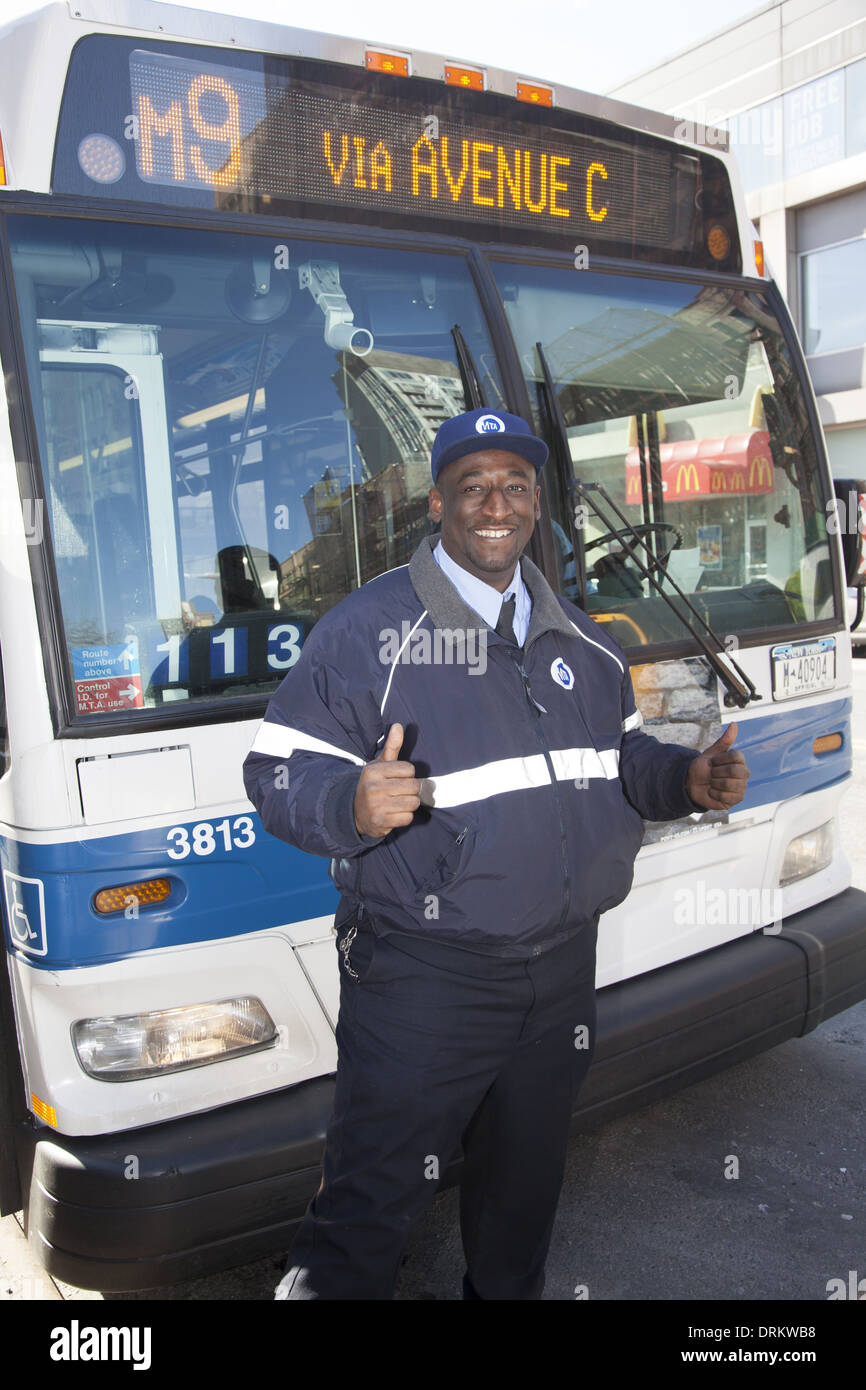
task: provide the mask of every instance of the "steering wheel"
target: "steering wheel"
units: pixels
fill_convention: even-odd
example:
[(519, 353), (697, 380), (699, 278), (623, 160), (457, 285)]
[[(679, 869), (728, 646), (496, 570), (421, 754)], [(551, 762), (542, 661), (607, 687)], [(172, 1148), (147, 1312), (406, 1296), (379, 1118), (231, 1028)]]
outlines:
[[(635, 534), (644, 539), (649, 532), (660, 531), (670, 531), (674, 533), (675, 539), (662, 555), (656, 558), (660, 560), (666, 559), (668, 554), (682, 545), (683, 538), (681, 530), (671, 523), (645, 523), (636, 526), (627, 531), (625, 529), (610, 531), (594, 539), (585, 546), (585, 553), (601, 545), (614, 540), (621, 540), (625, 539), (630, 542), (631, 538)], [(629, 558), (625, 552), (623, 552), (624, 558)]]

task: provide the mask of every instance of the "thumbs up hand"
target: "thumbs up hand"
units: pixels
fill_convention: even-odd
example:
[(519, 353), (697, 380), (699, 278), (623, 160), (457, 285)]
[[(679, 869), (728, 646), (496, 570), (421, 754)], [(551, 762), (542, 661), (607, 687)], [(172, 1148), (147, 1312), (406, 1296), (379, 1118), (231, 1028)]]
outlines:
[(399, 753), (403, 743), (404, 731), (400, 724), (392, 724), (384, 744), (376, 759), (364, 767), (356, 790), (353, 807), (355, 824), (359, 834), (381, 838), (397, 827), (411, 824), (415, 812), (420, 805), (420, 781), (416, 779), (413, 763), (399, 760)]
[(738, 726), (732, 723), (723, 732), (719, 739), (692, 762), (689, 767), (686, 780), (686, 791), (692, 801), (706, 809), (726, 810), (742, 801), (746, 792), (746, 785), (750, 774), (742, 753), (730, 749), (737, 736)]

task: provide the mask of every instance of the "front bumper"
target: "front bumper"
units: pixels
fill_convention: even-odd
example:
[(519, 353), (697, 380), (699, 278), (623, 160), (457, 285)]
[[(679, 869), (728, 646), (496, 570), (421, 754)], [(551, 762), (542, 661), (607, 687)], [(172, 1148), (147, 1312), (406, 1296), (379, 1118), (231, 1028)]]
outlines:
[[(320, 1164), (333, 1093), (330, 1075), (215, 1110), (132, 1131), (91, 1138), (71, 1138), (28, 1122), (18, 1127), (18, 1155), (29, 1240), (48, 1272), (77, 1287), (120, 1292), (161, 1287), (283, 1252), (320, 1181)], [(787, 920), (779, 934), (757, 933), (599, 991), (596, 1053), (575, 1113), (574, 1132), (653, 1101), (811, 1029), (866, 997), (866, 893), (852, 889)], [(445, 1175), (446, 1186), (460, 1177), (457, 1163)]]

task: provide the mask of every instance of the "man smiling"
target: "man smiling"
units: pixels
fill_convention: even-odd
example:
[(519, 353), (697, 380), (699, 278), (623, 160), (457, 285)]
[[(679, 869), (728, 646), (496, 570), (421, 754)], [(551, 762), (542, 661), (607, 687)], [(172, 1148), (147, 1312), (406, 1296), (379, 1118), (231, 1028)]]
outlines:
[[(627, 665), (619, 646), (583, 612), (555, 594), (523, 552), (540, 514), (538, 478), (548, 451), (522, 418), (482, 408), (443, 423), (433, 445), (429, 515), (441, 525), (440, 539), (424, 539), (408, 566), (371, 580), (320, 620), (269, 707), (244, 769), (246, 787), (269, 832), (310, 852), (329, 856), (341, 898), (335, 920), (341, 974), (337, 1079), (320, 1186), (297, 1233), (278, 1299), (389, 1299), (412, 1224), (430, 1203), (446, 1166), (462, 1151), (460, 1220), (465, 1260), (463, 1299), (539, 1299), (563, 1171), (570, 1118), (595, 1046), (595, 954), (599, 916), (627, 896), (646, 818), (659, 821), (742, 801), (749, 771), (732, 745), (735, 725), (703, 754), (642, 735)], [(438, 633), (483, 635), (488, 662), (479, 680), (459, 660), (401, 663), (399, 653), (381, 661), (383, 630)]]

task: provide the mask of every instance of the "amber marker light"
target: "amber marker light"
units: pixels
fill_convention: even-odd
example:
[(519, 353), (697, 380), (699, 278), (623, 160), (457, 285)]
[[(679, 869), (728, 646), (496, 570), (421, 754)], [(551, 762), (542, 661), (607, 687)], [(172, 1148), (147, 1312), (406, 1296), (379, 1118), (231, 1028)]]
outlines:
[(550, 107), (554, 106), (554, 90), (549, 87), (517, 81), (517, 99), (532, 104)]
[(35, 1115), (45, 1123), (55, 1128), (57, 1127), (57, 1120), (55, 1108), (39, 1098), (35, 1093), (31, 1093), (31, 1107)]
[(724, 227), (719, 224), (714, 224), (709, 230), (707, 237), (707, 246), (711, 256), (718, 261), (724, 260), (730, 250), (730, 238)]
[(88, 178), (99, 184), (111, 184), (117, 182), (124, 174), (126, 167), (126, 158), (118, 142), (109, 136), (98, 133), (93, 133), (83, 138), (78, 145), (77, 154), (79, 166)]
[(842, 746), (843, 741), (841, 733), (835, 733), (817, 737), (813, 743), (813, 753), (818, 755), (837, 750)]
[(410, 76), (410, 68), (409, 57), (403, 54), (374, 50), (366, 50), (366, 66), (368, 71), (382, 72), (394, 75)]
[(0, 135), (0, 186), (5, 186), (6, 182), (6, 174), (5, 161), (2, 142), (2, 135)]
[(763, 277), (765, 273), (765, 268), (763, 242), (760, 240), (754, 240), (754, 252), (756, 269), (759, 276)]
[(485, 74), (483, 70), (445, 64), (445, 83), (473, 90), (486, 90)]
[(95, 912), (105, 915), (124, 911), (129, 904), (129, 899), (134, 898), (139, 909), (158, 905), (165, 901), (171, 894), (171, 881), (167, 878), (154, 878), (156, 879), (131, 883), (101, 890), (94, 896), (93, 905)]

